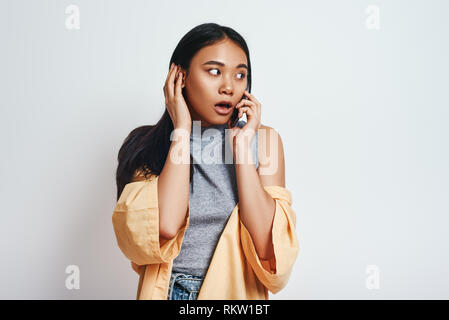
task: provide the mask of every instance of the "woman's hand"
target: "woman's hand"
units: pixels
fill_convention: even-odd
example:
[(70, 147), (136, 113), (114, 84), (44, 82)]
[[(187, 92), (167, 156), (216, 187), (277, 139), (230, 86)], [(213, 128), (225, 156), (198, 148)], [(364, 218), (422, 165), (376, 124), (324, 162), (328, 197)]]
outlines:
[(181, 86), (183, 78), (183, 73), (180, 67), (172, 63), (163, 88), (165, 97), (165, 104), (169, 114), (173, 123), (174, 128), (182, 128), (190, 130), (192, 123), (190, 112), (188, 108), (184, 98), (182, 94), (182, 90)]
[(230, 128), (229, 137), (231, 146), (233, 146), (233, 153), (235, 157), (234, 151), (236, 147), (240, 148), (244, 148), (248, 147), (261, 125), (261, 105), (259, 102), (252, 94), (245, 90), (245, 96), (250, 99), (242, 99), (235, 107), (238, 111), (238, 118), (242, 117), (244, 112), (247, 116), (247, 123), (241, 129), (237, 126)]

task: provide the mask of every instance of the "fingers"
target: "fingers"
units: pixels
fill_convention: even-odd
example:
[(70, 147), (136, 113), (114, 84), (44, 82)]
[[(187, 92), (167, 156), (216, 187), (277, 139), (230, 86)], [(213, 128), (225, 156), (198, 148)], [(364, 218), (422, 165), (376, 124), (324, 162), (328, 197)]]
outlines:
[(174, 66), (173, 62), (172, 65), (171, 65), (165, 81), (163, 88), (165, 99), (165, 104), (167, 107), (168, 101), (168, 84), (170, 75), (174, 67)]
[(245, 94), (248, 98), (249, 100), (252, 104), (257, 112), (261, 113), (261, 103), (250, 93), (246, 90), (245, 89)]
[(178, 71), (178, 66), (175, 65), (173, 69), (171, 71), (168, 81), (167, 86), (168, 90), (169, 100), (174, 98), (174, 81), (176, 73), (177, 69)]
[(239, 111), (239, 118), (245, 112), (250, 115), (258, 113), (260, 118), (261, 109), (261, 105), (259, 101), (250, 93), (246, 90), (245, 89), (244, 93), (247, 98), (248, 99), (244, 99), (237, 104), (236, 107)]
[(246, 113), (247, 115), (251, 115), (255, 112), (254, 111), (251, 107), (247, 106), (243, 106), (239, 108), (239, 113), (238, 115), (240, 119), (243, 115), (243, 113)]
[(168, 94), (167, 89), (168, 80), (172, 71), (174, 67), (174, 66), (173, 62), (172, 65), (171, 65), (168, 73), (166, 77), (166, 79), (164, 83), (163, 89), (164, 91), (164, 95), (167, 97)]
[(251, 100), (243, 99), (237, 104), (235, 108), (238, 110), (238, 116), (240, 119), (243, 115), (243, 113), (246, 113), (248, 115), (253, 116), (257, 115), (255, 114), (261, 109), (257, 107), (260, 106)]
[(179, 96), (178, 97), (182, 95), (182, 86), (181, 86), (183, 78), (183, 74), (180, 70), (177, 74), (176, 78), (175, 91), (175, 96)]
[(250, 100), (256, 103), (256, 104), (260, 104), (258, 100), (253, 96), (255, 95), (253, 95), (246, 90), (245, 91), (244, 90), (245, 94), (248, 98)]
[(172, 65), (168, 74), (166, 80), (164, 87), (164, 91), (166, 103), (167, 105), (168, 101), (172, 99), (174, 95), (173, 82), (174, 84), (174, 77), (176, 73), (177, 67), (176, 65), (172, 64)]
[(246, 108), (245, 106), (251, 107), (255, 106), (255, 103), (251, 101), (246, 99), (243, 99), (234, 107), (240, 111), (241, 108)]
[(165, 83), (167, 83), (171, 73), (175, 66), (175, 65), (173, 62), (172, 65), (171, 65), (165, 81)]

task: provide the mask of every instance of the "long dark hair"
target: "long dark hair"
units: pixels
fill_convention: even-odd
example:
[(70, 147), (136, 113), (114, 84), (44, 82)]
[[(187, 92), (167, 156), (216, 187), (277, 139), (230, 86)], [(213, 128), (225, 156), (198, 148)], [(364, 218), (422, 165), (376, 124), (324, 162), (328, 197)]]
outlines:
[[(166, 108), (165, 111), (159, 121), (154, 125), (146, 125), (138, 127), (131, 131), (124, 141), (118, 153), (118, 166), (116, 172), (117, 196), (117, 202), (125, 185), (131, 181), (136, 171), (141, 169), (146, 179), (151, 174), (160, 175), (165, 163), (169, 150), (171, 142), (170, 135), (174, 128), (172, 121)], [(168, 70), (172, 62), (182, 67), (188, 74), (191, 61), (195, 54), (202, 48), (216, 43), (227, 38), (233, 41), (243, 49), (246, 54), (248, 63), (247, 90), (251, 93), (251, 67), (249, 51), (246, 42), (241, 35), (231, 28), (213, 23), (205, 23), (195, 27), (186, 34), (185, 34), (176, 47), (168, 64)], [(190, 179), (193, 172), (192, 167), (190, 167)], [(185, 86), (182, 90), (185, 99)]]

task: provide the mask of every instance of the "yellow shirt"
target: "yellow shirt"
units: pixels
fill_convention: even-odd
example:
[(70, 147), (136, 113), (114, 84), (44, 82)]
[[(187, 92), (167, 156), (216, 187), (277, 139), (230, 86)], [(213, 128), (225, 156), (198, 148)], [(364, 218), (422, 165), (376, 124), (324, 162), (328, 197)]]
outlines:
[[(250, 234), (239, 218), (239, 204), (235, 206), (220, 237), (197, 298), (199, 300), (268, 300), (268, 290), (274, 294), (280, 291), (286, 285), (299, 251), (299, 245), (296, 233), (296, 215), (291, 206), (292, 202), (291, 191), (280, 186), (263, 186), (276, 202), (276, 206), (272, 230), (272, 235), (275, 257), (270, 260), (260, 260), (257, 254)], [(157, 186), (159, 175), (152, 175), (147, 179), (136, 173), (132, 181), (125, 186), (113, 212), (112, 221), (119, 248), (130, 261), (133, 269), (139, 276), (139, 281), (136, 299), (141, 300), (167, 300), (170, 278), (172, 270), (173, 260), (179, 254), (185, 232), (188, 227), (190, 214), (188, 209), (185, 223), (174, 238), (160, 243), (159, 238), (158, 202)]]

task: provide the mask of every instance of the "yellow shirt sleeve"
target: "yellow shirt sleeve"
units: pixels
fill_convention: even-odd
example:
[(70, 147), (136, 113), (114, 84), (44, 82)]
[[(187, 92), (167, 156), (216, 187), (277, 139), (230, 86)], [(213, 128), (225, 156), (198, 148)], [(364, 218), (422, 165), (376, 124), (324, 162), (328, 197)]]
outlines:
[(139, 273), (140, 270), (139, 265), (166, 263), (175, 258), (179, 254), (183, 238), (186, 230), (189, 224), (189, 210), (187, 214), (185, 223), (174, 238), (160, 243), (159, 234), (159, 220), (158, 197), (157, 185), (159, 176), (153, 175), (148, 179), (143, 179), (126, 184), (115, 207), (112, 217), (112, 222), (118, 245), (125, 256), (129, 259), (134, 270)]
[(259, 280), (264, 284), (264, 286), (274, 294), (280, 291), (287, 283), (294, 263), (297, 257), (299, 250), (299, 245), (296, 233), (296, 215), (294, 211), (291, 207), (292, 201), (291, 192), (286, 188), (279, 186), (264, 186), (264, 188), (272, 197), (275, 201), (276, 205), (272, 229), (272, 238), (275, 257), (271, 260), (260, 260), (258, 256), (250, 234), (244, 225), (240, 220), (241, 232), (241, 241), (244, 253)]

